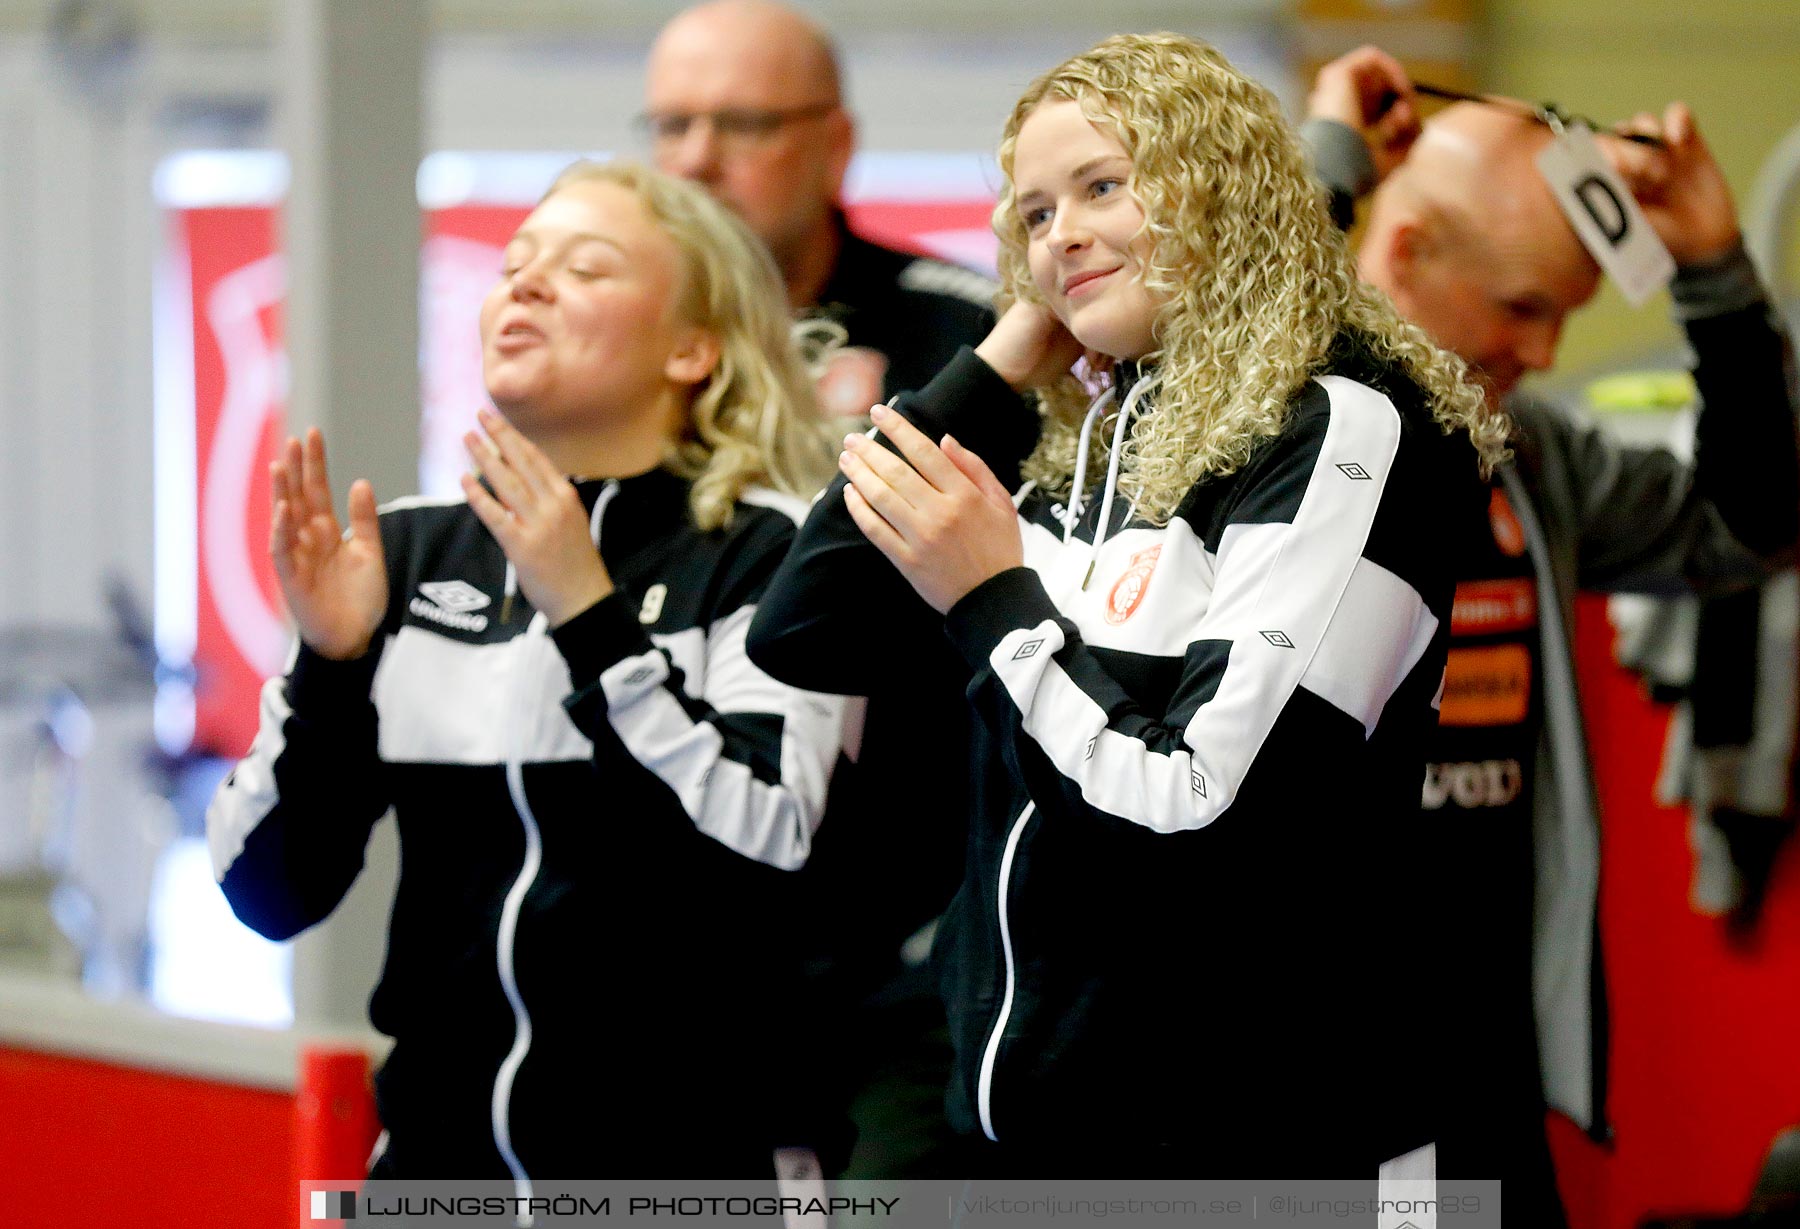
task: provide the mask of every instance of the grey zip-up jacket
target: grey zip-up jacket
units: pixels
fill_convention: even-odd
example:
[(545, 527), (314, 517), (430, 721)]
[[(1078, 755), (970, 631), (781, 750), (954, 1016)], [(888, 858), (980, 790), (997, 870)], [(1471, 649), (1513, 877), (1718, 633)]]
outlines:
[[(1627, 447), (1538, 397), (1514, 394), (1505, 405), (1517, 424), (1514, 460), (1497, 474), (1524, 528), (1541, 600), (1538, 657), (1543, 676), (1543, 718), (1536, 755), (1534, 805), (1533, 991), (1545, 1100), (1597, 1138), (1605, 1138), (1606, 1016), (1598, 938), (1599, 814), (1570, 646), (1577, 592), (1711, 595), (1743, 589), (1762, 581), (1791, 559), (1800, 516), (1800, 476), (1789, 373), (1794, 352), (1742, 247), (1710, 265), (1681, 268), (1672, 286), (1673, 310), (1696, 356), (1694, 375), (1704, 409), (1696, 427), (1696, 458), (1690, 466), (1663, 448)], [(1374, 182), (1366, 150), (1353, 130), (1317, 119), (1303, 129), (1337, 216)]]

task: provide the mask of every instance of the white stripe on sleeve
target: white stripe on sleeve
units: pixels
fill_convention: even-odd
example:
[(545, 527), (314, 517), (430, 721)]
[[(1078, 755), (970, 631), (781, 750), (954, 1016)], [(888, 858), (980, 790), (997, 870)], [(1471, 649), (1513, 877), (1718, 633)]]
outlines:
[[(1393, 593), (1373, 574), (1352, 586), (1400, 441), (1399, 415), (1387, 398), (1356, 383), (1328, 377), (1320, 381), (1332, 396), (1333, 413), (1292, 524), (1232, 525), (1221, 538), (1212, 602), (1192, 638), (1231, 643), (1220, 688), (1196, 713), (1182, 736), (1183, 750), (1153, 751), (1141, 740), (1108, 728), (1106, 713), (1052, 658), (1064, 641), (1055, 623), (1013, 631), (991, 653), (990, 663), (1021, 712), (1024, 728), (1091, 805), (1161, 833), (1207, 826), (1230, 806), (1261, 747), (1302, 679), (1313, 673), (1333, 685), (1353, 716), (1377, 713), (1399, 684), (1420, 637), (1417, 616), (1379, 631), (1381, 651), (1351, 641), (1350, 628), (1365, 626), (1371, 608), (1396, 605)], [(1341, 638), (1326, 635), (1348, 596), (1349, 609)], [(1374, 659), (1366, 670), (1348, 660), (1359, 656)]]
[[(1427, 651), (1440, 622), (1414, 588), (1392, 572), (1361, 558), (1317, 652), (1299, 684), (1362, 722), (1366, 737), (1372, 736), (1387, 702)], [(1395, 634), (1405, 628), (1409, 634)]]
[(249, 835), (274, 809), (280, 800), (273, 767), (285, 748), (285, 723), (292, 713), (284, 689), (285, 679), (279, 676), (266, 680), (261, 690), (259, 729), (249, 750), (211, 800), (205, 815), (207, 839), (215, 879), (220, 883), (243, 850)]
[(779, 785), (757, 780), (749, 766), (722, 756), (724, 738), (714, 725), (695, 721), (667, 687), (668, 665), (661, 653), (642, 654), (620, 661), (603, 672), (600, 681), (608, 700), (608, 718), (628, 751), (671, 788), (698, 829), (741, 854), (780, 869), (796, 870), (807, 860), (843, 735), (845, 700), (786, 687), (755, 667), (745, 652), (745, 638), (755, 607), (746, 605), (709, 628), (704, 680), (698, 681), (700, 698), (721, 714), (773, 714), (782, 718)]

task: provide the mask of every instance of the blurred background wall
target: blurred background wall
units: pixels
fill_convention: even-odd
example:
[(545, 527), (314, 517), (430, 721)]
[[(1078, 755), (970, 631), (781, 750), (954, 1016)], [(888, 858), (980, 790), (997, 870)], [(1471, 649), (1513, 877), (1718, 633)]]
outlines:
[[(175, 154), (279, 152), (298, 79), (290, 51), (297, 14), (321, 0), (0, 0), (0, 881), (12, 870), (48, 891), (72, 859), (136, 869), (193, 827), (210, 779), (183, 756), (193, 715), (178, 702), (187, 641), (165, 633), (160, 668), (152, 655), (157, 585), (191, 588), (193, 498), (167, 477), (193, 467), (193, 377), (170, 354), (193, 341), (156, 325), (193, 309), (169, 298), (173, 264), (192, 255), (171, 241), (169, 203), (211, 172)], [(1681, 97), (1693, 105), (1748, 218), (1755, 208), (1759, 171), (1800, 123), (1800, 9), (1793, 0), (1642, 0), (1628, 7), (1592, 0), (1126, 0), (1043, 0), (1027, 7), (1001, 0), (827, 0), (805, 5), (839, 35), (865, 152), (970, 159), (989, 151), (1017, 92), (1036, 72), (1114, 30), (1170, 28), (1206, 36), (1298, 110), (1316, 64), (1365, 40), (1383, 43), (1437, 82), (1551, 101), (1606, 123)], [(643, 49), (679, 3), (652, 0), (426, 0), (420, 153), (634, 152)], [(1763, 1079), (1695, 1055), (1730, 1042), (1740, 1022), (1705, 1023), (1701, 1013), (1662, 1033), (1622, 1029), (1635, 1112), (1689, 1125), (1611, 1168), (1580, 1140), (1564, 1141), (1583, 1229), (1697, 1201), (1723, 1209), (1747, 1182), (1775, 1125), (1800, 1120), (1800, 1059)], [(1800, 905), (1790, 873), (1763, 952), (1732, 952), (1687, 909), (1682, 817), (1644, 805), (1645, 826), (1608, 832), (1608, 851), (1642, 895), (1610, 899), (1629, 1005), (1646, 1019), (1669, 1019), (1670, 1005), (1712, 1001), (1754, 1019), (1756, 1054), (1777, 1055), (1800, 1021)], [(1679, 341), (1660, 300), (1634, 311), (1610, 287), (1570, 325), (1553, 383), (1571, 387), (1614, 367), (1679, 362)], [(0, 891), (0, 943), (37, 944), (45, 963), (93, 991), (129, 999), (141, 990), (152, 954), (124, 940), (101, 962), (66, 936), (97, 933), (91, 905), (65, 893), (45, 934)], [(319, 999), (318, 1019), (353, 1025), (379, 950), (380, 900), (365, 912), (354, 977), (328, 961), (320, 976), (349, 984)], [(232, 192), (270, 211), (282, 201), (285, 171), (267, 158), (234, 164)], [(1737, 1134), (1696, 1113), (1709, 1079), (1760, 1084), (1707, 1103), (1716, 1117), (1763, 1096)], [(1766, 275), (1800, 281), (1800, 229), (1788, 222)], [(1671, 983), (1655, 981), (1662, 952), (1685, 943), (1693, 962)], [(178, 896), (223, 911), (196, 863)], [(46, 680), (80, 677), (83, 705), (65, 705)], [(1608, 731), (1657, 742), (1661, 725), (1632, 726), (1616, 715)], [(147, 912), (152, 884), (107, 889)], [(1612, 678), (1595, 693), (1630, 700), (1631, 682)], [(502, 192), (516, 208), (548, 177)], [(279, 399), (291, 373), (278, 363), (267, 374)], [(45, 1002), (14, 993), (9, 1002), (41, 1017)], [(1646, 797), (1655, 753), (1645, 749), (1638, 791)], [(1658, 1071), (1680, 1071), (1666, 1096)]]

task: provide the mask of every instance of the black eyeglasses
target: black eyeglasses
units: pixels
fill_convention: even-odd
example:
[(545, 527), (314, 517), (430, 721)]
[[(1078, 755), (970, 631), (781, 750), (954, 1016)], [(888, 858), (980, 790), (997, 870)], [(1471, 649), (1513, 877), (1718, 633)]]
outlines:
[(1656, 135), (1621, 130), (1617, 127), (1603, 128), (1585, 117), (1567, 112), (1552, 102), (1535, 104), (1503, 96), (1469, 93), (1415, 81), (1414, 89), (1417, 93), (1445, 100), (1475, 102), (1511, 110), (1547, 125), (1559, 133), (1565, 125), (1577, 122), (1583, 123), (1590, 129), (1628, 141), (1659, 149), (1665, 148), (1665, 142)]
[(838, 102), (821, 102), (786, 108), (729, 108), (700, 112), (660, 111), (646, 112), (638, 117), (638, 125), (654, 144), (672, 144), (684, 139), (696, 123), (705, 121), (720, 141), (727, 144), (748, 144), (767, 138), (786, 125), (826, 115), (838, 109)]

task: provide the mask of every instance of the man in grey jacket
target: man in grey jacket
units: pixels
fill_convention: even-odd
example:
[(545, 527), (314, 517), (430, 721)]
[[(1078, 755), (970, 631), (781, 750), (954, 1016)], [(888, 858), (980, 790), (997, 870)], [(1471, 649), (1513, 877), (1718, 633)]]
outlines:
[(1459, 104), (1420, 126), (1406, 73), (1382, 51), (1366, 47), (1326, 66), (1314, 86), (1306, 131), (1339, 220), (1347, 223), (1356, 198), (1376, 187), (1358, 266), (1408, 317), (1469, 362), (1475, 376), (1516, 421), (1515, 459), (1496, 476), (1487, 534), (1462, 559), (1438, 741), (1424, 784), (1424, 804), (1461, 875), (1445, 951), (1433, 954), (1462, 970), (1444, 1016), (1458, 1085), (1440, 1132), (1439, 1173), (1452, 1177), (1503, 1178), (1508, 1208), (1533, 1225), (1564, 1224), (1544, 1135), (1545, 1105), (1566, 1113), (1597, 1139), (1605, 1139), (1605, 1001), (1597, 942), (1598, 812), (1570, 645), (1576, 591), (1718, 593), (1756, 583), (1792, 554), (1800, 498), (1786, 343), (1744, 251), (1726, 182), (1681, 103), (1629, 126), (1658, 145), (1606, 140), (1602, 146), (1677, 263), (1672, 306), (1698, 359), (1694, 375), (1704, 404), (1692, 466), (1661, 450), (1626, 448), (1515, 387), (1524, 374), (1551, 366), (1564, 319), (1594, 296), (1600, 275), (1534, 164), (1553, 133), (1528, 115), (1488, 104)]

